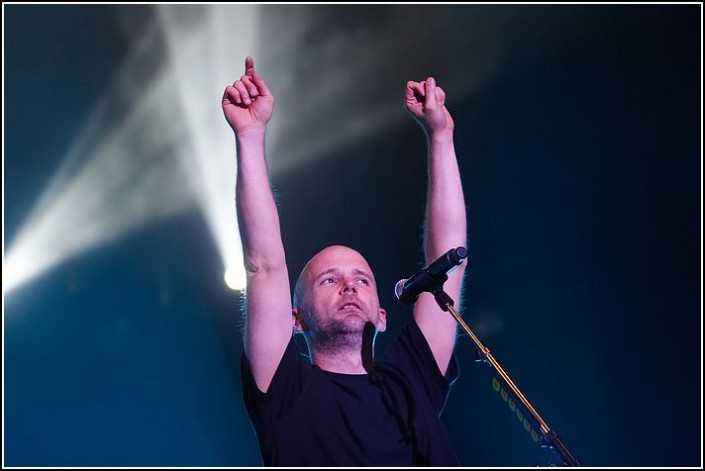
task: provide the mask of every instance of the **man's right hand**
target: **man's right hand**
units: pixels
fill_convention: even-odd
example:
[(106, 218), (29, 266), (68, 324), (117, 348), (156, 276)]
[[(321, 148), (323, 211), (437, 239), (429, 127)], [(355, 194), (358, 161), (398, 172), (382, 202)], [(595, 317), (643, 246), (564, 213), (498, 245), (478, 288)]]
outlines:
[(254, 61), (251, 56), (247, 56), (245, 63), (245, 75), (226, 88), (222, 100), (222, 106), (224, 114), (231, 127), (237, 135), (242, 135), (251, 131), (258, 132), (263, 132), (272, 115), (274, 106), (274, 97), (264, 81), (260, 78), (255, 70)]
[(419, 82), (411, 81), (407, 82), (405, 101), (405, 108), (417, 121), (429, 136), (446, 132), (452, 132), (454, 127), (454, 123), (452, 118), (445, 105), (446, 94), (442, 88), (436, 85), (434, 77), (428, 77), (427, 80)]

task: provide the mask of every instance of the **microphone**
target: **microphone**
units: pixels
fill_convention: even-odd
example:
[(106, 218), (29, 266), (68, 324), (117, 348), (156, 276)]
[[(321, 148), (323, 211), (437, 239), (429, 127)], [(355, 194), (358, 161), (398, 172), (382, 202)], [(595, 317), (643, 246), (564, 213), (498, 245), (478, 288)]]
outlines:
[(398, 281), (395, 287), (395, 294), (398, 300), (403, 303), (409, 305), (414, 304), (417, 300), (420, 293), (428, 291), (434, 291), (443, 283), (447, 280), (449, 274), (458, 267), (467, 256), (467, 248), (460, 246), (456, 248), (451, 249), (442, 256), (407, 279), (402, 279)]

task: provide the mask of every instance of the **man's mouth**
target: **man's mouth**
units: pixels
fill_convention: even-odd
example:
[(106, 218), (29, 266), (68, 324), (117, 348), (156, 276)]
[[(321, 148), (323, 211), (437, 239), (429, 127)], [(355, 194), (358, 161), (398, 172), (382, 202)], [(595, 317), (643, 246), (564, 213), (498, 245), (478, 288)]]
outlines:
[(362, 310), (360, 306), (356, 303), (352, 302), (347, 302), (340, 306), (338, 310), (340, 310), (353, 309)]

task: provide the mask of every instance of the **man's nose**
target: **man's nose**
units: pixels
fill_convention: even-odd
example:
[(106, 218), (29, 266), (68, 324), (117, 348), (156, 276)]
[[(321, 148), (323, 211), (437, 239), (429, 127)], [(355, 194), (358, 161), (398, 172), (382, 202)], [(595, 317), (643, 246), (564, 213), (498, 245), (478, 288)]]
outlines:
[(355, 283), (354, 285), (354, 280), (352, 280), (344, 283), (342, 287), (342, 291), (343, 293), (352, 292), (356, 293), (357, 291)]

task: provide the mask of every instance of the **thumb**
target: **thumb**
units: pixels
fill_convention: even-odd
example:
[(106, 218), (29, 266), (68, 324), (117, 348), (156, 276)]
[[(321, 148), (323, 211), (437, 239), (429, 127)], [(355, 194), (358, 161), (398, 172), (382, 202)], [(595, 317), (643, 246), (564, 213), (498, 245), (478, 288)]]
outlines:
[(428, 77), (425, 83), (425, 92), (426, 98), (424, 106), (427, 109), (437, 109), (436, 83), (434, 77)]

